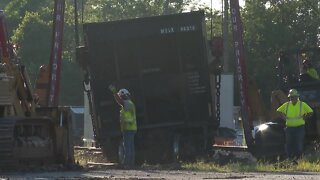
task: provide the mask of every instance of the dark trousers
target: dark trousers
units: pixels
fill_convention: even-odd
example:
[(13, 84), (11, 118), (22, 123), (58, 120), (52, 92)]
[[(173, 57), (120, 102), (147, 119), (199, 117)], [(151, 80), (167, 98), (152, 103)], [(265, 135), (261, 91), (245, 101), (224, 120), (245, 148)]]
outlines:
[(292, 159), (299, 158), (302, 156), (304, 143), (305, 130), (305, 126), (303, 124), (302, 126), (294, 127), (286, 127), (286, 151), (288, 158)]
[(125, 166), (134, 166), (135, 162), (135, 150), (134, 139), (136, 132), (134, 131), (124, 131), (123, 134), (123, 139), (124, 157), (124, 162), (123, 162)]

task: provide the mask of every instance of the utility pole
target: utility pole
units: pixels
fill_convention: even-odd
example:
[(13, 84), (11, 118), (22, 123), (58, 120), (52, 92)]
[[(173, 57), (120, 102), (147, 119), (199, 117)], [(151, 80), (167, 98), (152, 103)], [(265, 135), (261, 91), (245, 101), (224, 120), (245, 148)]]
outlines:
[(229, 40), (228, 35), (228, 29), (229, 13), (228, 15), (229, 9), (229, 5), (228, 1), (230, 0), (224, 0), (224, 7), (223, 30), (223, 52), (224, 50), (223, 55), (224, 60), (223, 65), (224, 73), (230, 72), (229, 65), (229, 56), (228, 52), (229, 52), (228, 44)]
[(74, 26), (75, 30), (75, 46), (78, 47), (79, 45), (79, 37), (78, 24), (79, 26), (78, 19), (78, 4), (77, 0), (74, 0), (74, 13), (75, 27)]

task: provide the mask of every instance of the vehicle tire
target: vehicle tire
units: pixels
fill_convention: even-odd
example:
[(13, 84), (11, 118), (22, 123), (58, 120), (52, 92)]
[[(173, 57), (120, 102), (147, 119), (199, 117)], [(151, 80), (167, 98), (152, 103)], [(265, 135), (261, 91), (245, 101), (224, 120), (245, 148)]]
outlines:
[(280, 157), (284, 156), (285, 152), (285, 135), (284, 130), (282, 125), (275, 123), (272, 124), (270, 123), (266, 125), (270, 126), (267, 128), (269, 129), (261, 130), (257, 130), (255, 134), (255, 152), (254, 152), (257, 159), (267, 161), (274, 161), (278, 159)]

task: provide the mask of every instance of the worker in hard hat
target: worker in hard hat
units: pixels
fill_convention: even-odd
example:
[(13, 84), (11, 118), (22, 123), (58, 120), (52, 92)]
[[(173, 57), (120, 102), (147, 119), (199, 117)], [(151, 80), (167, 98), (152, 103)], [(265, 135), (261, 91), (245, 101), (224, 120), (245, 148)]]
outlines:
[(131, 168), (134, 166), (135, 158), (135, 151), (134, 140), (137, 129), (136, 116), (136, 111), (135, 106), (130, 97), (130, 92), (126, 89), (121, 89), (117, 92), (116, 88), (112, 85), (110, 85), (109, 88), (111, 92), (112, 92), (117, 103), (121, 106), (120, 115), (120, 125), (123, 137), (123, 143), (124, 153), (123, 162), (119, 162), (123, 164), (124, 168)]
[(286, 123), (286, 127), (285, 131), (286, 137), (286, 149), (287, 157), (291, 159), (296, 159), (301, 157), (303, 152), (304, 139), (305, 135), (305, 120), (309, 118), (312, 115), (313, 111), (310, 106), (306, 103), (302, 101), (299, 100), (299, 94), (297, 90), (295, 89), (290, 89), (289, 93), (288, 94), (289, 101), (280, 106), (280, 107), (276, 110), (282, 114), (282, 118), (285, 119)]
[(303, 74), (306, 74), (307, 75), (314, 80), (319, 80), (319, 76), (316, 69), (313, 66), (310, 60), (306, 59), (304, 60), (303, 61)]

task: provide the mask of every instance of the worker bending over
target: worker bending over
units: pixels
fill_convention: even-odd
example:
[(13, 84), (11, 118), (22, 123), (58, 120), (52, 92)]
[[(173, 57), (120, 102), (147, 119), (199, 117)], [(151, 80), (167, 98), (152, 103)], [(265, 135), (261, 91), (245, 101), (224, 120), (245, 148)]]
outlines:
[(276, 110), (282, 114), (282, 118), (285, 119), (286, 123), (286, 127), (285, 131), (286, 137), (286, 149), (287, 157), (290, 159), (296, 159), (301, 157), (303, 152), (304, 139), (305, 135), (305, 120), (309, 118), (312, 115), (313, 111), (309, 105), (308, 105), (304, 102), (299, 100), (299, 94), (297, 90), (295, 89), (290, 89), (289, 93), (288, 94), (289, 101), (280, 106), (280, 107)]

